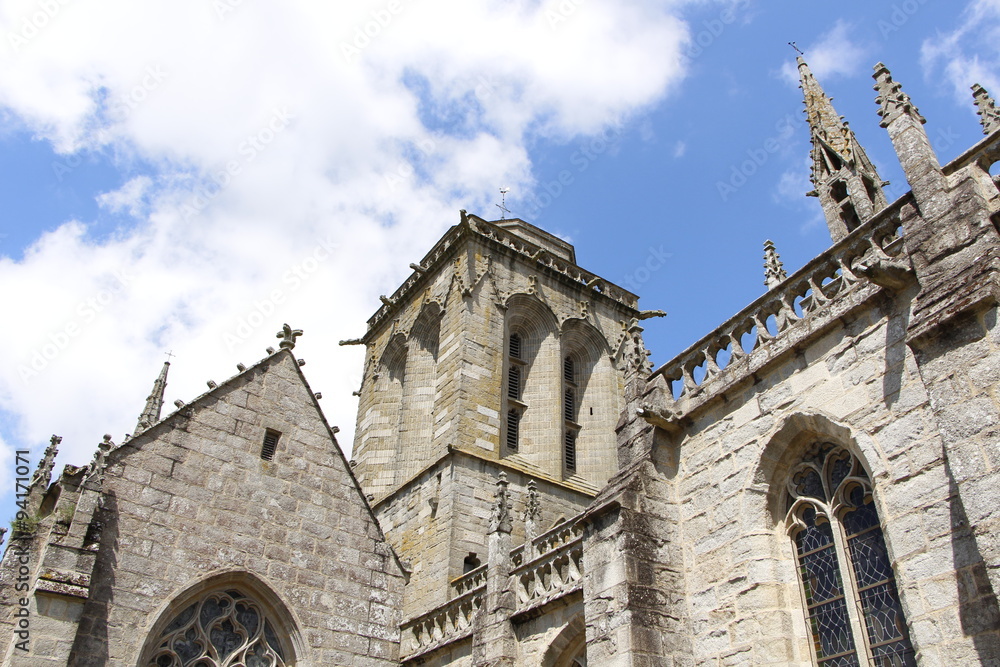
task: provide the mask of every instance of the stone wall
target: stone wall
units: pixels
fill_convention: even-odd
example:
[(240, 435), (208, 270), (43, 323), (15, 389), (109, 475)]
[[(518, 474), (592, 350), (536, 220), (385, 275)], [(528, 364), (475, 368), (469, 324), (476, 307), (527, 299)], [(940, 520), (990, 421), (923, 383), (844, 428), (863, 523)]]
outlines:
[[(101, 504), (91, 529), (100, 533), (91, 585), (68, 662), (46, 660), (49, 644), (41, 634), (46, 615), (61, 608), (50, 594), (37, 594), (38, 636), (33, 636), (33, 658), (18, 659), (15, 664), (138, 665), (144, 646), (154, 646), (167, 621), (198, 595), (214, 589), (238, 590), (258, 600), (279, 633), (287, 632), (284, 649), (293, 653), (297, 664), (391, 665), (397, 662), (403, 575), (307, 386), (291, 352), (281, 351), (235, 377), (108, 454)], [(272, 461), (260, 456), (266, 428), (281, 433)]]

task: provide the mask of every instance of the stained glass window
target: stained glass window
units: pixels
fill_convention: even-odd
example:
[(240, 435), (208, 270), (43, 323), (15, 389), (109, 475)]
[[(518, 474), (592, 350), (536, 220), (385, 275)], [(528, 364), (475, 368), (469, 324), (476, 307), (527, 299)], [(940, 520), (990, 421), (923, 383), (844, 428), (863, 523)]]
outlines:
[(238, 590), (227, 590), (212, 593), (178, 613), (162, 632), (159, 645), (149, 662), (147, 667), (290, 667), (277, 632), (259, 604)]
[(788, 524), (794, 541), (808, 624), (817, 661), (823, 667), (848, 667), (866, 665), (881, 667), (915, 667), (916, 663), (868, 477), (858, 460), (846, 449), (831, 442), (813, 444), (788, 477)]

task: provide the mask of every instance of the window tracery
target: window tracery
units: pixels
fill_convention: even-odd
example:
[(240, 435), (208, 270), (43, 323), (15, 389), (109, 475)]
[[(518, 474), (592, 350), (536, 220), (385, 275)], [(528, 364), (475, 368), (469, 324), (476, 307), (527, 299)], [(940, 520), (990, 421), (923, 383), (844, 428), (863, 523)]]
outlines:
[(870, 664), (880, 667), (908, 667), (916, 664), (878, 514), (873, 500), (871, 483), (863, 467), (850, 451), (834, 443), (825, 442), (812, 445), (798, 465), (793, 468), (787, 482), (788, 527), (795, 544), (799, 576), (817, 663), (823, 667), (850, 667)]
[(158, 646), (148, 663), (148, 667), (291, 667), (274, 626), (259, 603), (237, 590), (231, 589), (214, 592), (187, 606), (174, 617), (161, 634)]

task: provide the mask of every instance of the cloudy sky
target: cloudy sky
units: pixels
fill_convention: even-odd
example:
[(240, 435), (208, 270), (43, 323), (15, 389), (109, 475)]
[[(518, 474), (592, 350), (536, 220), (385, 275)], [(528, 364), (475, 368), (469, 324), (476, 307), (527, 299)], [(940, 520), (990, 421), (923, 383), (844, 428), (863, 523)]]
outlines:
[(581, 265), (642, 295), (642, 305), (670, 313), (647, 326), (647, 343), (659, 365), (763, 292), (762, 242), (771, 237), (790, 270), (800, 266), (831, 243), (816, 200), (808, 198), (808, 139), (789, 41), (795, 41), (888, 180), (891, 200), (908, 189), (875, 112), (871, 65), (884, 60), (925, 115), (933, 143), (946, 162), (982, 137), (968, 89), (975, 81), (1000, 94), (1000, 0), (920, 0), (793, 3), (786, 0), (499, 0), (476, 3), (406, 0), (354, 2), (219, 0), (8, 0), (0, 6), (0, 281), (4, 325), (0, 331), (0, 486), (9, 503), (14, 449), (30, 449), (34, 461), (53, 432), (64, 437), (59, 463), (86, 463), (105, 432), (119, 442), (131, 430), (167, 351), (174, 354), (166, 399), (188, 399), (260, 358), (284, 321), (306, 331), (297, 348), (330, 422), (342, 426), (341, 445), (350, 450), (363, 352), (335, 344), (364, 333), (366, 320), (459, 214), (460, 207), (494, 220), (503, 185), (510, 212), (574, 242)]

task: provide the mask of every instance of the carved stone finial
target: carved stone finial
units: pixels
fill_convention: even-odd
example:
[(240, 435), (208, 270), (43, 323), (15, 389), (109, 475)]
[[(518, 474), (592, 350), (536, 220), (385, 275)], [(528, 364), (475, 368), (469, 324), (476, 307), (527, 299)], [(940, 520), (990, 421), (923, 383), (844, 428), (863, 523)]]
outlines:
[(980, 117), (980, 121), (983, 127), (984, 134), (989, 135), (1000, 127), (1000, 110), (997, 109), (995, 102), (986, 90), (978, 83), (972, 86), (974, 100), (977, 107), (977, 113)]
[(770, 240), (766, 240), (764, 244), (764, 251), (765, 285), (768, 289), (772, 289), (787, 278), (787, 274), (784, 269), (780, 257), (775, 248), (774, 243)]
[(281, 331), (276, 334), (276, 337), (282, 339), (279, 344), (279, 349), (294, 349), (297, 337), (303, 335), (303, 331), (300, 329), (293, 329), (285, 322)]
[(874, 88), (878, 93), (875, 101), (881, 106), (877, 114), (881, 117), (880, 126), (884, 128), (889, 126), (891, 122), (902, 115), (908, 115), (922, 124), (926, 123), (926, 119), (921, 115), (906, 93), (902, 91), (902, 85), (892, 80), (891, 71), (881, 62), (874, 66), (875, 72), (873, 76), (877, 82)]
[(41, 484), (42, 488), (47, 488), (51, 480), (51, 474), (54, 468), (55, 460), (58, 450), (58, 446), (61, 442), (62, 438), (53, 434), (45, 451), (37, 469), (32, 477), (31, 484), (33, 486), (37, 483)]
[(0, 546), (2, 546), (4, 542), (5, 535), (7, 531), (7, 528), (1, 527), (0, 528)]
[(646, 349), (641, 335), (644, 330), (638, 323), (638, 318), (633, 318), (628, 325), (622, 360), (623, 369), (629, 377), (636, 375), (640, 377), (647, 377), (653, 365), (649, 360), (650, 352)]
[(111, 434), (105, 434), (102, 442), (98, 444), (98, 448), (90, 465), (89, 475), (96, 474), (99, 480), (103, 479), (104, 472), (107, 465), (107, 455), (114, 446)]
[(539, 519), (541, 513), (539, 495), (538, 495), (536, 482), (532, 479), (527, 482), (527, 498), (524, 513), (524, 520), (526, 521)]
[(496, 499), (492, 511), (489, 529), (489, 533), (500, 532), (510, 534), (512, 530), (511, 508), (509, 500), (508, 489), (508, 483), (506, 473), (501, 470), (496, 483)]

